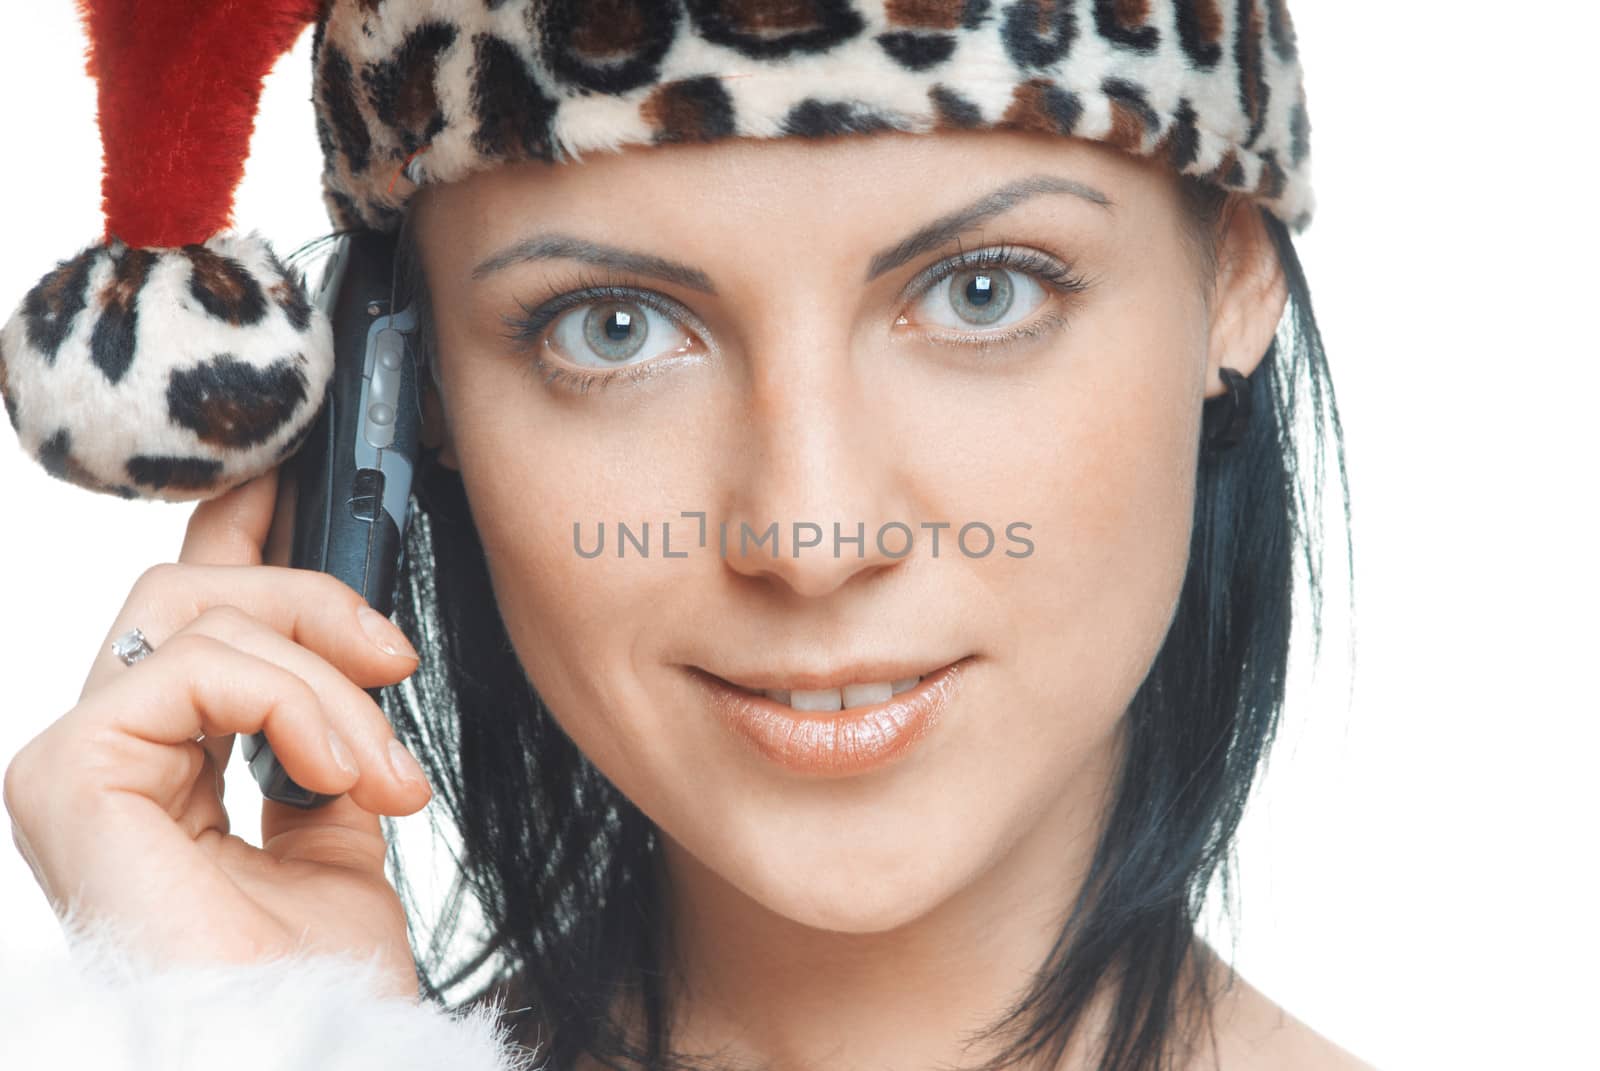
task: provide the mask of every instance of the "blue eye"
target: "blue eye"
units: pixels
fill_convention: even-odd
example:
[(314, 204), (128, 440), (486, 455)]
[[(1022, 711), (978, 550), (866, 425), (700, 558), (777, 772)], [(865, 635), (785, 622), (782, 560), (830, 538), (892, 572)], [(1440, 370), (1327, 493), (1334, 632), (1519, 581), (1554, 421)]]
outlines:
[(1009, 274), (1003, 271), (991, 272), (986, 270), (969, 278), (959, 275), (952, 277), (948, 288), (953, 302), (959, 304), (958, 315), (975, 322), (990, 324), (999, 319), (1011, 306), (1013, 288), (1009, 280)]
[(670, 317), (636, 300), (603, 300), (574, 307), (556, 319), (549, 338), (564, 357), (581, 367), (608, 368), (653, 358), (663, 352), (664, 342), (673, 351), (680, 351), (692, 343), (692, 337)]
[(933, 266), (913, 281), (908, 288), (915, 296), (913, 310), (918, 313), (917, 320), (922, 325), (956, 329), (987, 328), (1014, 328), (1027, 323), (1021, 330), (970, 332), (940, 341), (970, 341), (979, 345), (1034, 333), (1034, 329), (1059, 324), (1060, 318), (1046, 318), (1048, 325), (1029, 322), (1035, 312), (1049, 303), (1053, 294), (1077, 293), (1087, 288), (1087, 283), (1060, 262), (1042, 254), (1003, 245), (961, 255)]
[[(581, 278), (570, 284), (554, 286), (543, 301), (521, 305), (522, 316), (505, 318), (509, 339), (529, 354), (529, 365), (546, 380), (580, 393), (624, 379), (641, 379), (679, 364), (678, 356), (691, 359), (709, 333), (696, 315), (666, 295), (605, 280)], [(1067, 321), (1061, 313), (1033, 315), (1055, 298), (1081, 293), (1092, 285), (1060, 260), (1040, 252), (1001, 245), (955, 256), (922, 270), (901, 293), (927, 319), (918, 323), (957, 331), (924, 336), (932, 343), (965, 346), (981, 354), (994, 346), (1057, 329)], [(557, 351), (558, 359), (547, 358), (546, 347)], [(977, 327), (1002, 329), (982, 331), (960, 330)]]
[(932, 313), (941, 313), (947, 310), (954, 314), (954, 321), (935, 318), (934, 322), (946, 327), (1003, 327), (1024, 319), (1042, 305), (1047, 295), (1039, 283), (1025, 275), (1000, 268), (983, 268), (957, 271), (946, 282), (931, 287), (918, 306)]
[[(530, 354), (530, 366), (549, 381), (580, 392), (612, 382), (617, 376), (642, 377), (677, 362), (659, 358), (691, 353), (698, 345), (698, 338), (683, 325), (699, 327), (699, 320), (675, 302), (653, 292), (584, 279), (576, 291), (557, 287), (552, 298), (542, 304), (523, 304), (521, 316), (505, 318), (509, 338)], [(559, 359), (549, 359), (543, 352), (547, 346), (558, 352)]]

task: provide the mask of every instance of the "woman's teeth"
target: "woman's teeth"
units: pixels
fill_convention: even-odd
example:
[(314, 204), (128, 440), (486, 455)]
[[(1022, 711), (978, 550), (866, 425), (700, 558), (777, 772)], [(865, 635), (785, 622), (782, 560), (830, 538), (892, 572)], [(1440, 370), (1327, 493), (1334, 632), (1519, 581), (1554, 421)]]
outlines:
[(915, 686), (923, 677), (917, 676), (896, 681), (846, 685), (842, 688), (815, 690), (765, 690), (763, 694), (798, 711), (813, 712), (829, 712), (878, 704)]

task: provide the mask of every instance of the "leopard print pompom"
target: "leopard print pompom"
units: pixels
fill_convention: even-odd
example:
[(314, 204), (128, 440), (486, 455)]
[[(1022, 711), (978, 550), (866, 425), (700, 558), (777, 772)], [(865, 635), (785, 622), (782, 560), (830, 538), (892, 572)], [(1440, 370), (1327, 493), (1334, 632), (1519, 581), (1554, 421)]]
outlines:
[(210, 498), (277, 465), (298, 447), (321, 403), (332, 368), (331, 332), (324, 314), (309, 301), (299, 275), (286, 267), (261, 237), (224, 235), (180, 248), (131, 248), (115, 240), (93, 244), (43, 277), (0, 332), (0, 389), (8, 416), (22, 444), (52, 475), (92, 490), (128, 497), (179, 501)]

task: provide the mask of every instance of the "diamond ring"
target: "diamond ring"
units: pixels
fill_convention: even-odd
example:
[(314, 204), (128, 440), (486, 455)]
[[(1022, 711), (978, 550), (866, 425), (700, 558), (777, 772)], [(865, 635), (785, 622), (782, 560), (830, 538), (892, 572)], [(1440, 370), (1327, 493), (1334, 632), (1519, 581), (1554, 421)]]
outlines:
[(140, 629), (136, 627), (121, 635), (114, 640), (111, 646), (112, 653), (125, 664), (131, 666), (153, 653), (153, 649)]

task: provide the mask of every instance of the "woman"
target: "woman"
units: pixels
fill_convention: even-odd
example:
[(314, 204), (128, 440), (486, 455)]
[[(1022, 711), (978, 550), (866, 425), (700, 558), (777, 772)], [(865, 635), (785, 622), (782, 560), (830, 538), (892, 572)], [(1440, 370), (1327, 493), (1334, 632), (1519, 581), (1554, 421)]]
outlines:
[[(20, 848), (86, 948), (127, 945), (164, 978), (197, 961), (239, 993), (339, 992), (339, 1013), (275, 1014), (277, 996), (251, 1006), (284, 1057), (316, 1032), (404, 1022), (416, 1060), (491, 1067), (492, 1009), (552, 1067), (1358, 1067), (1229, 972), (1193, 933), (1281, 705), (1295, 553), (1311, 554), (1290, 417), (1304, 396), (1321, 424), (1326, 373), (1288, 228), (1308, 222), (1304, 110), (1287, 11), (1275, 4), (1038, 5), (534, 5), (514, 10), (336, 2), (318, 17), (318, 97), (331, 210), (340, 226), (400, 230), (404, 287), (424, 310), (429, 451), (397, 617), (411, 640), (332, 579), (264, 564), (276, 484), (271, 468), (239, 485), (242, 467), (281, 456), (319, 397), (312, 358), (290, 418), (224, 444), (210, 487), (123, 465), (136, 493), (218, 492), (196, 509), (180, 560), (140, 579), (107, 639), (138, 627), (154, 652), (129, 665), (107, 645), (77, 705), (14, 759), (5, 784)], [(8, 388), (21, 438), (62, 476), (115, 490), (86, 435), (29, 437), (48, 375), (80, 344), (91, 364), (126, 291), (142, 319), (181, 244), (160, 229), (83, 261), (84, 311), (70, 312), (65, 264), (6, 329)], [(462, 881), (486, 920), (467, 964), (412, 952), (405, 899), (386, 878), (383, 816), (416, 813), (431, 782), (460, 837)], [(229, 837), (216, 782), (235, 733), (263, 730), (296, 781), (340, 798), (312, 812), (264, 804), (262, 851)], [(252, 272), (280, 305), (261, 322), (295, 325), (294, 276), (247, 246), (217, 244), (179, 267), (189, 294), (239, 294)], [(462, 989), (485, 964), (497, 973), (460, 1022), (381, 997)], [(130, 328), (122, 366), (139, 369), (146, 337)], [(381, 711), (360, 689), (399, 683)], [(58, 352), (26, 365), (58, 327)]]

